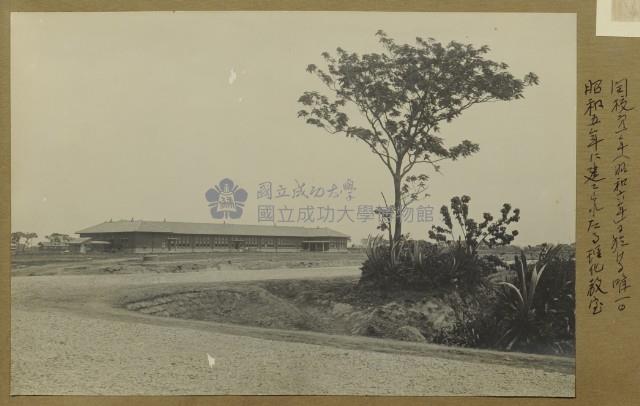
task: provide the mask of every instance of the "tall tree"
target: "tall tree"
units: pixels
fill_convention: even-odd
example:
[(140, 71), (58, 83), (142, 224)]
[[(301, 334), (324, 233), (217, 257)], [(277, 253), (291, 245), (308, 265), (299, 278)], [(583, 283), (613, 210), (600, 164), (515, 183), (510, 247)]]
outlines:
[[(466, 157), (478, 151), (480, 147), (467, 139), (455, 145), (447, 145), (440, 133), (440, 124), (452, 121), (473, 105), (489, 102), (521, 99), (526, 86), (538, 84), (538, 77), (531, 72), (519, 80), (507, 71), (509, 65), (488, 59), (489, 46), (476, 47), (454, 41), (444, 45), (432, 39), (416, 38), (415, 45), (397, 43), (379, 30), (376, 34), (383, 49), (382, 53), (356, 54), (337, 47), (335, 56), (325, 51), (322, 55), (328, 68), (322, 70), (313, 64), (308, 65), (307, 71), (317, 76), (330, 91), (331, 98), (316, 91), (305, 91), (298, 101), (305, 107), (297, 115), (308, 123), (321, 128), (332, 134), (340, 134), (362, 141), (383, 163), (392, 176), (394, 192), (393, 212), (394, 221), (389, 221), (389, 227), (393, 227), (393, 241), (398, 242), (402, 236), (402, 210), (425, 192), (428, 175), (424, 173), (412, 174), (415, 165), (426, 164), (439, 171), (439, 161)], [(347, 112), (354, 107), (361, 119), (357, 122)]]
[(26, 248), (30, 247), (30, 243), (32, 239), (38, 238), (38, 237), (37, 233), (31, 232), (29, 232), (24, 235), (25, 241), (25, 248)]
[(11, 242), (17, 246), (21, 243), (19, 242), (24, 238), (25, 234), (26, 233), (18, 231), (16, 232), (12, 232), (11, 235)]
[(31, 232), (12, 232), (11, 235), (11, 241), (18, 246), (19, 246), (21, 241), (24, 239), (24, 244), (23, 249), (29, 247), (31, 240), (38, 237), (37, 233)]

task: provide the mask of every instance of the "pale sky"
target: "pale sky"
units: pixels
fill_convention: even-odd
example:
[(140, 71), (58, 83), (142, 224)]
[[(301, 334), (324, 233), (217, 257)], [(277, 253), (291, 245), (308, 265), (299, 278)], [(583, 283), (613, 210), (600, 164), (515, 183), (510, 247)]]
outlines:
[[(424, 168), (431, 176), (430, 197), (415, 205), (433, 206), (434, 221), (439, 224), (438, 208), (455, 195), (471, 195), (471, 213), (478, 217), (486, 210), (497, 215), (504, 201), (521, 209), (516, 245), (575, 241), (575, 133), (576, 27), (574, 14), (278, 12), (125, 12), (121, 13), (13, 13), (11, 30), (12, 152), (12, 231), (33, 231), (42, 236), (53, 232), (68, 233), (111, 219), (130, 219), (213, 222), (204, 193), (224, 178), (230, 178), (250, 194), (239, 224), (258, 224), (257, 204), (274, 204), (278, 221), (283, 206), (294, 210), (294, 221), (300, 208), (326, 206), (335, 209), (334, 222), (284, 223), (280, 225), (326, 226), (351, 235), (354, 242), (376, 232), (374, 221), (357, 221), (357, 206), (381, 205), (380, 192), (392, 199), (392, 182), (385, 166), (359, 141), (328, 134), (296, 117), (299, 96), (306, 90), (325, 90), (317, 78), (304, 71), (308, 63), (322, 64), (321, 52), (342, 48), (360, 53), (382, 51), (374, 35), (379, 28), (400, 43), (413, 43), (416, 36), (491, 46), (490, 58), (508, 63), (516, 78), (534, 71), (540, 78), (541, 86), (526, 89), (522, 100), (474, 106), (454, 122), (442, 127), (441, 135), (452, 144), (466, 138), (480, 144), (480, 152), (469, 159), (442, 163), (442, 176)], [(268, 200), (256, 198), (257, 184), (268, 181), (292, 189), (297, 180), (307, 186), (341, 186), (348, 179), (354, 180), (354, 198), (284, 198)], [(433, 222), (419, 222), (415, 219), (404, 226), (413, 238), (424, 238)], [(353, 220), (339, 219), (345, 206)]]

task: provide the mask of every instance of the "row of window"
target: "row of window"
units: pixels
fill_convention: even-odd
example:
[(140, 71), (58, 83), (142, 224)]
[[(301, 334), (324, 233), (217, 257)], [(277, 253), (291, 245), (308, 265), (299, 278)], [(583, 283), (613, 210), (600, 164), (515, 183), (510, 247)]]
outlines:
[[(273, 248), (276, 246), (283, 248), (298, 248), (302, 246), (302, 239), (294, 237), (267, 237), (247, 236), (243, 237), (231, 236), (208, 236), (178, 235), (161, 241), (160, 242), (161, 247), (170, 249), (181, 248), (225, 248), (229, 247), (268, 248)], [(120, 237), (115, 235), (104, 235), (101, 239), (111, 242), (113, 246), (122, 248), (129, 247), (129, 239)], [(343, 240), (333, 240), (326, 246), (332, 248), (343, 249), (347, 249), (347, 241)], [(153, 246), (153, 242), (144, 240), (138, 241), (136, 245), (143, 241)]]
[[(243, 237), (221, 236), (194, 236), (182, 235), (171, 239), (175, 242), (175, 246), (179, 248), (188, 248), (192, 246), (191, 242), (193, 239), (193, 247), (198, 248), (229, 247), (230, 246), (239, 245), (243, 247), (253, 247), (257, 248), (264, 247), (275, 247), (276, 243), (279, 247), (288, 248), (295, 248), (300, 247), (302, 242), (299, 238), (287, 237), (276, 238), (274, 237), (260, 237), (253, 236)], [(332, 241), (329, 245), (333, 248), (346, 248), (346, 241)]]
[(176, 240), (176, 245), (181, 248), (191, 247), (189, 246), (191, 246), (189, 237), (185, 236), (178, 236)]

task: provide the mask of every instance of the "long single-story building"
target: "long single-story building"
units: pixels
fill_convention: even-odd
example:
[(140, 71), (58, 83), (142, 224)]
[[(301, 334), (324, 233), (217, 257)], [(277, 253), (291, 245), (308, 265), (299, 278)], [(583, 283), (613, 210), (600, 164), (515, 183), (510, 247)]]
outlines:
[(240, 251), (289, 252), (302, 251), (346, 251), (350, 236), (328, 228), (289, 226), (259, 225), (244, 225), (236, 224), (171, 222), (165, 221), (120, 220), (106, 222), (78, 231), (81, 238), (87, 238), (110, 243), (111, 251), (119, 251), (140, 253), (157, 252), (195, 252)]

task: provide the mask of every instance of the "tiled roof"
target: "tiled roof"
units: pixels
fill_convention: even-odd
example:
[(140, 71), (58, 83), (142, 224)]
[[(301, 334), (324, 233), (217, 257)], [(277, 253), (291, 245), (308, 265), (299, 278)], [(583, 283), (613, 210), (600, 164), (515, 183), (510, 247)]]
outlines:
[(122, 220), (106, 222), (77, 231), (78, 234), (89, 234), (133, 232), (188, 234), (213, 235), (263, 236), (284, 237), (288, 236), (303, 237), (333, 237), (350, 238), (348, 235), (325, 227), (319, 228), (292, 226), (254, 225), (207, 223), (170, 222), (162, 221), (147, 221), (139, 220), (133, 221)]

